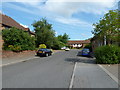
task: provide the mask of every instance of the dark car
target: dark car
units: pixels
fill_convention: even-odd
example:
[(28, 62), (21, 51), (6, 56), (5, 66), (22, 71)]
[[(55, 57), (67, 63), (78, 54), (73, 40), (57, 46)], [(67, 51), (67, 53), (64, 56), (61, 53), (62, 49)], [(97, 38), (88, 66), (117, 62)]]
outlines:
[(90, 56), (90, 50), (88, 48), (84, 48), (83, 50), (82, 48), (82, 55), (85, 56)]
[(47, 56), (45, 57), (52, 55), (52, 51), (49, 49), (43, 48), (41, 49), (40, 49), (36, 52), (37, 56)]

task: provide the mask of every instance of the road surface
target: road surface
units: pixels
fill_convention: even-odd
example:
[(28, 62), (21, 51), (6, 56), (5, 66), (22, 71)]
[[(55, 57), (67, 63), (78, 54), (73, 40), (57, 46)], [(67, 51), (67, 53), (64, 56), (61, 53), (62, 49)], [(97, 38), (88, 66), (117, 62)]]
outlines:
[[(2, 87), (5, 88), (68, 88), (71, 86), (74, 88), (118, 88), (118, 84), (103, 70), (96, 64), (95, 64), (93, 59), (91, 58), (89, 58), (77, 56), (78, 50), (71, 50), (69, 51), (61, 51), (56, 53), (51, 56), (47, 57), (41, 57), (26, 61), (27, 62), (22, 62), (6, 66), (5, 65), (2, 69)], [(74, 63), (77, 62), (77, 64)], [(74, 67), (75, 65), (75, 69)], [(73, 76), (74, 74), (74, 78)]]
[(74, 66), (74, 62), (69, 61), (68, 58), (76, 58), (76, 53), (77, 55), (78, 50), (73, 50), (69, 52), (65, 51), (62, 51), (54, 54), (54, 55), (47, 57), (42, 57), (31, 60), (28, 61), (15, 64), (6, 66), (2, 68), (2, 74), (3, 82), (2, 84), (3, 88), (68, 88), (70, 83), (71, 78)]

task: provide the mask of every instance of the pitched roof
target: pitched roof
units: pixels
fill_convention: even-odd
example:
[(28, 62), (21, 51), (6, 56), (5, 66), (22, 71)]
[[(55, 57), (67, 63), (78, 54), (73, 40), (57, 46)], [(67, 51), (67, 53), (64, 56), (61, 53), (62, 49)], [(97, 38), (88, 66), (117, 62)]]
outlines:
[(70, 40), (69, 39), (68, 44), (85, 44), (90, 43), (90, 40)]
[(30, 31), (30, 34), (35, 35), (35, 32)]
[(2, 16), (2, 24), (10, 27), (16, 27), (16, 28), (21, 29), (27, 31), (29, 30), (27, 29), (21, 25), (13, 19), (10, 17), (6, 15), (0, 13), (0, 16)]

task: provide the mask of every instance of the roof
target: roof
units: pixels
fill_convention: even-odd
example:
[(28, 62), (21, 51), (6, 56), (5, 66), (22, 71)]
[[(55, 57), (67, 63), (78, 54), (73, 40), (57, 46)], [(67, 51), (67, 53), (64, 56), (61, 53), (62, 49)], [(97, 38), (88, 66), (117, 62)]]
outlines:
[(2, 16), (2, 24), (10, 27), (14, 27), (20, 29), (27, 31), (29, 30), (27, 29), (21, 25), (13, 19), (10, 17), (6, 15), (0, 13), (0, 16)]
[(30, 34), (35, 35), (35, 32), (30, 31)]
[(90, 40), (70, 40), (69, 39), (68, 44), (86, 44), (90, 43)]

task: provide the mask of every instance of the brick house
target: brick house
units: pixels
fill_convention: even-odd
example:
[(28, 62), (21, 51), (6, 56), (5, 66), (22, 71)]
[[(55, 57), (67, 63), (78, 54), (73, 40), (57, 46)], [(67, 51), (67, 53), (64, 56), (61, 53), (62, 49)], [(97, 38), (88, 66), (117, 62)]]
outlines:
[(10, 17), (6, 15), (0, 13), (0, 18), (1, 16), (0, 21), (0, 31), (7, 28), (11, 28), (14, 27), (18, 29), (24, 30), (24, 31), (29, 33), (31, 35), (35, 35), (35, 33), (30, 31), (30, 29), (28, 28), (26, 28), (21, 25), (13, 19)]
[(104, 40), (101, 40), (95, 36), (91, 39), (92, 49), (94, 52), (95, 48), (100, 47), (98, 46), (103, 46), (104, 44)]
[(26, 28), (21, 25), (13, 19), (10, 17), (1, 13), (0, 14), (0, 35), (1, 39), (0, 37), (0, 43), (4, 44), (3, 43), (4, 41), (2, 39), (2, 33), (1, 35), (2, 30), (9, 28), (15, 27), (15, 28), (23, 30), (26, 32), (28, 32), (31, 36), (35, 36), (35, 33), (30, 31), (30, 29), (28, 28)]
[(69, 40), (68, 42), (68, 46), (71, 48), (83, 48), (85, 45), (90, 43), (90, 40)]
[(95, 36), (91, 39), (92, 47), (93, 52), (95, 49), (96, 48), (102, 46), (111, 44), (115, 45), (120, 46), (120, 42), (118, 41), (114, 41), (110, 40), (112, 41), (108, 41), (104, 38), (102, 38)]

